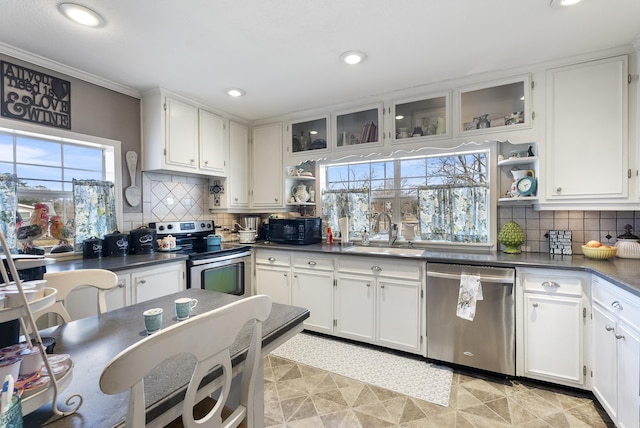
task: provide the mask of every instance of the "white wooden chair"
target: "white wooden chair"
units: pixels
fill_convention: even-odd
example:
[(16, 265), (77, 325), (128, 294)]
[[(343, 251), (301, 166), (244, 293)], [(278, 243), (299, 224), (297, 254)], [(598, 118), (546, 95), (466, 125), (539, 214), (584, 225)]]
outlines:
[(116, 274), (110, 271), (102, 269), (84, 269), (80, 270), (46, 273), (43, 278), (47, 281), (44, 287), (49, 287), (57, 289), (56, 302), (51, 306), (33, 315), (36, 319), (47, 313), (55, 313), (62, 319), (64, 323), (70, 322), (72, 319), (64, 304), (66, 298), (72, 291), (81, 286), (90, 286), (97, 289), (97, 302), (99, 314), (107, 311), (105, 291), (117, 287), (118, 279)]
[[(100, 378), (100, 389), (107, 394), (115, 394), (131, 389), (125, 427), (130, 428), (140, 428), (145, 426), (145, 409), (144, 376), (163, 361), (181, 354), (191, 354), (198, 360), (186, 391), (182, 408), (182, 425), (187, 428), (202, 427), (236, 427), (244, 420), (247, 427), (254, 427), (253, 403), (257, 369), (262, 363), (261, 355), (262, 323), (269, 316), (272, 304), (270, 298), (265, 295), (258, 295), (241, 300), (212, 311), (192, 317), (186, 320), (175, 324), (141, 340), (120, 353), (107, 364)], [(221, 414), (229, 394), (232, 378), (232, 368), (229, 348), (233, 343), (242, 327), (253, 319), (253, 331), (248, 352), (242, 372), (239, 406), (223, 421)], [(204, 376), (217, 366), (222, 367), (222, 391), (214, 407), (202, 418), (195, 420), (193, 413), (199, 385)]]

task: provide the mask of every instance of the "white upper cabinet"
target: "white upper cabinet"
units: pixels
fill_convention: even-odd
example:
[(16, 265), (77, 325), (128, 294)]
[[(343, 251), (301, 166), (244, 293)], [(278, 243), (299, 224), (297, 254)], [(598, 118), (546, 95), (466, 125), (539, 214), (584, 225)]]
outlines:
[(271, 124), (253, 127), (252, 154), (252, 168), (251, 203), (253, 208), (280, 208), (284, 207), (283, 191), (283, 171), (282, 160), (283, 128), (281, 122)]
[(525, 75), (493, 82), (463, 87), (458, 90), (456, 122), (456, 135), (471, 136), (481, 134), (491, 134), (524, 129), (532, 126), (533, 115), (531, 109), (531, 79), (529, 75)]
[(303, 160), (312, 159), (317, 156), (329, 152), (329, 126), (328, 128), (329, 119), (328, 115), (319, 117), (299, 120), (290, 122), (286, 127), (285, 146), (285, 156), (294, 159), (293, 164)]
[(230, 173), (227, 182), (227, 192), (226, 205), (222, 208), (249, 208), (249, 131), (247, 127), (236, 122), (230, 121), (230, 140), (229, 161), (230, 165), (229, 170)]
[(225, 136), (225, 125), (224, 118), (204, 110), (199, 110), (199, 143), (200, 152), (199, 161), (199, 166), (202, 171), (208, 171), (213, 175), (223, 177), (227, 177), (227, 170), (226, 168), (228, 155), (228, 151)]
[(388, 136), (393, 144), (415, 143), (451, 137), (450, 128), (450, 91), (436, 94), (408, 99), (393, 101), (391, 111), (393, 126)]
[(352, 150), (367, 149), (383, 145), (383, 109), (382, 102), (370, 105), (357, 107), (347, 110), (336, 112), (333, 117), (333, 142), (335, 150)]
[(227, 151), (227, 141), (225, 133), (225, 119), (206, 110), (194, 102), (159, 88), (143, 92), (142, 99), (142, 171), (157, 171), (178, 172), (211, 176), (226, 176)]
[(186, 168), (190, 170), (197, 170), (199, 157), (198, 148), (198, 108), (171, 98), (165, 97), (166, 121), (166, 163), (181, 168)]
[(547, 124), (546, 153), (544, 157), (546, 190), (546, 203), (601, 203), (630, 202), (628, 188), (630, 174), (628, 138), (628, 56), (619, 56), (547, 70), (547, 93), (546, 106)]

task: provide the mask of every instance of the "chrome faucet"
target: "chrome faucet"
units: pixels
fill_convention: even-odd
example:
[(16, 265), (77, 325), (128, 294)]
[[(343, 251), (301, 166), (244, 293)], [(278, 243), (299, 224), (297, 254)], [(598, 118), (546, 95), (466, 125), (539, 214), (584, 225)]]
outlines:
[(387, 212), (376, 213), (374, 224), (372, 230), (375, 233), (380, 233), (380, 217), (385, 216), (389, 222), (388, 235), (388, 246), (392, 246), (395, 242), (397, 238), (397, 224), (393, 223), (392, 220), (391, 214)]

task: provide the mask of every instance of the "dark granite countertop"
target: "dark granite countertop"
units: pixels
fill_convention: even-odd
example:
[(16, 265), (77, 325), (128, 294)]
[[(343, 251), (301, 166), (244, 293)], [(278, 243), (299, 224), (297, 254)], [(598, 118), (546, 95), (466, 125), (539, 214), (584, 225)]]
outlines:
[[(189, 289), (177, 293), (108, 312), (104, 314), (85, 318), (41, 331), (42, 336), (56, 338), (55, 353), (70, 353), (73, 363), (73, 378), (67, 389), (61, 392), (58, 403), (62, 409), (66, 409), (64, 402), (72, 393), (80, 393), (85, 400), (77, 412), (66, 417), (54, 416), (50, 404), (43, 406), (24, 418), (24, 427), (109, 427), (116, 426), (123, 422), (126, 414), (129, 395), (128, 391), (113, 395), (106, 395), (99, 389), (99, 378), (102, 370), (110, 360), (122, 350), (146, 337), (142, 315), (143, 311), (150, 308), (159, 307), (164, 309), (163, 327), (171, 326), (177, 321), (171, 315), (174, 311), (174, 299), (178, 297), (196, 297), (199, 301), (192, 314), (198, 315), (215, 309), (240, 299), (240, 297), (199, 289)], [(165, 411), (182, 398), (196, 361), (191, 357), (183, 354), (165, 361), (145, 377), (145, 388), (148, 418), (152, 418)], [(275, 346), (285, 340), (288, 332), (300, 327), (309, 314), (307, 309), (274, 303), (271, 312), (262, 329), (262, 347)], [(245, 358), (251, 334), (250, 326), (246, 325), (241, 331), (231, 348), (232, 364), (236, 365)], [(192, 338), (196, 340), (211, 340), (211, 338)]]
[(366, 257), (396, 257), (433, 262), (461, 263), (473, 265), (484, 265), (514, 267), (524, 267), (577, 270), (586, 271), (597, 275), (640, 297), (640, 259), (632, 259), (614, 258), (607, 260), (596, 260), (587, 258), (581, 255), (563, 256), (552, 256), (546, 253), (534, 253), (508, 254), (497, 252), (479, 253), (456, 251), (438, 251), (431, 249), (425, 249), (422, 254), (407, 256), (390, 254), (354, 253), (338, 244), (329, 245), (323, 244), (317, 244), (298, 246), (261, 242), (250, 244), (254, 248), (286, 250), (298, 252), (307, 252), (324, 253), (333, 255), (342, 254)]
[(122, 257), (103, 257), (99, 259), (85, 259), (81, 258), (75, 259), (57, 261), (53, 264), (46, 266), (47, 272), (55, 272), (84, 269), (106, 269), (115, 272), (131, 269), (142, 268), (166, 263), (177, 262), (183, 262), (187, 260), (188, 256), (183, 254), (170, 253), (166, 252), (158, 252), (151, 254), (129, 255)]

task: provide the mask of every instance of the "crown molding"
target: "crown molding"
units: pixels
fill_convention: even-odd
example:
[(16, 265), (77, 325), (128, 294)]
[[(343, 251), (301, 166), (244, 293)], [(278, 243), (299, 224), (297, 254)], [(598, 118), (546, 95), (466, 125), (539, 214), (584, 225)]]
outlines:
[(24, 50), (15, 47), (4, 43), (0, 42), (0, 54), (5, 55), (43, 67), (96, 85), (126, 95), (136, 98), (141, 98), (140, 91), (83, 71), (63, 64)]

